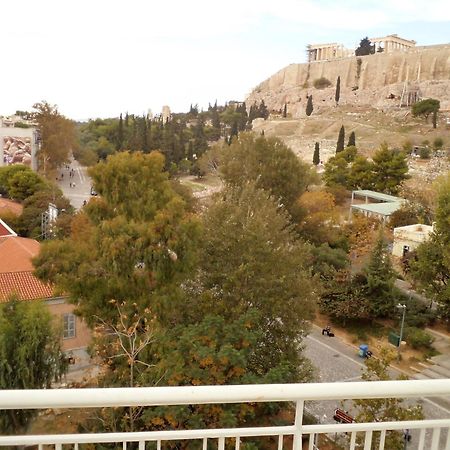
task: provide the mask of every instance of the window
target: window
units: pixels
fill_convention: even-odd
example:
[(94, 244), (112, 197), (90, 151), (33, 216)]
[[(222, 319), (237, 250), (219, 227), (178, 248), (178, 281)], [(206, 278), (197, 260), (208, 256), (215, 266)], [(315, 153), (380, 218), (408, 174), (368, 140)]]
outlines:
[(74, 314), (64, 314), (63, 318), (64, 322), (63, 327), (63, 338), (66, 339), (72, 338), (76, 336), (75, 321), (76, 319)]

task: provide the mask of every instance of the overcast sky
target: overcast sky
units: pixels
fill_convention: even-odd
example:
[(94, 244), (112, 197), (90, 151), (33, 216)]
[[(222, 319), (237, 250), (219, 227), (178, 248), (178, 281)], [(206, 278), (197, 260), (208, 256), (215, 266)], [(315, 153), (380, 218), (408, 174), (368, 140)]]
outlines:
[(204, 107), (216, 100), (221, 104), (228, 100), (243, 100), (253, 87), (288, 64), (306, 62), (305, 46), (309, 43), (339, 42), (352, 49), (363, 36), (376, 37), (394, 33), (423, 45), (450, 43), (450, 0), (229, 0), (222, 2), (211, 0), (126, 0), (10, 0), (1, 3), (0, 44), (0, 114), (10, 114), (18, 110), (30, 110), (34, 103), (43, 100), (58, 105), (61, 112), (71, 118), (80, 120), (97, 117), (116, 117), (122, 112), (141, 114), (150, 109), (155, 113), (160, 112), (162, 105), (169, 105), (174, 112), (187, 111), (191, 103)]

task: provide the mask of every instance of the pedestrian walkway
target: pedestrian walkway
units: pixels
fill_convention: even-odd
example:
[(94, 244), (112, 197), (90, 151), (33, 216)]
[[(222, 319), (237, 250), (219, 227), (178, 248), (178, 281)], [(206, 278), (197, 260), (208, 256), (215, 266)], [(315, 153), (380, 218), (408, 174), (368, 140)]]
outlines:
[(66, 165), (59, 169), (59, 174), (56, 181), (63, 192), (64, 196), (68, 198), (72, 206), (77, 209), (81, 208), (85, 202), (88, 202), (91, 196), (90, 194), (91, 190), (91, 180), (87, 174), (87, 168), (80, 165), (76, 160), (72, 159), (70, 164)]

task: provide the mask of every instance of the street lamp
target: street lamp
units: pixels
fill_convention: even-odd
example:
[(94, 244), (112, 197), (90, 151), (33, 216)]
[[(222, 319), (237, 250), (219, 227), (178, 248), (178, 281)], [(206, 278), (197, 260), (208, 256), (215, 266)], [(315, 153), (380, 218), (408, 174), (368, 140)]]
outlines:
[(404, 304), (400, 304), (400, 303), (396, 305), (397, 310), (398, 309), (402, 309), (403, 311), (402, 315), (402, 319), (400, 331), (398, 347), (398, 354), (400, 357), (400, 348), (403, 336), (404, 324), (406, 308), (406, 305)]

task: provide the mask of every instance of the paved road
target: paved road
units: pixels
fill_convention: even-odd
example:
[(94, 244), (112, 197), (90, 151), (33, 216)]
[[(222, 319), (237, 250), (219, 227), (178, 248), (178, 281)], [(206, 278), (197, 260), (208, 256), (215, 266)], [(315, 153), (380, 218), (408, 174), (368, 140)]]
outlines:
[[(362, 370), (365, 367), (362, 359), (357, 356), (358, 348), (349, 345), (340, 340), (338, 336), (331, 338), (327, 336), (322, 336), (321, 331), (318, 327), (314, 326), (310, 334), (305, 341), (306, 348), (304, 353), (312, 362), (317, 369), (316, 378), (317, 382), (340, 382), (360, 381)], [(313, 414), (323, 423), (334, 423), (333, 416), (334, 409), (341, 406), (340, 401), (324, 401), (322, 402), (307, 402), (305, 406), (308, 411)], [(426, 419), (450, 418), (450, 409), (437, 403), (434, 399), (423, 398), (414, 402), (422, 404)], [(412, 450), (417, 442), (417, 436), (413, 435), (413, 441), (408, 448)], [(392, 370), (392, 376), (395, 377), (399, 375), (398, 370)], [(346, 406), (350, 407), (350, 401)], [(443, 441), (445, 436), (441, 436)]]
[[(91, 180), (87, 174), (87, 169), (81, 166), (76, 160), (72, 160), (68, 169), (65, 167), (61, 168), (58, 174), (59, 179), (58, 184), (59, 186), (74, 208), (79, 209), (83, 206), (83, 201), (89, 201), (90, 197)], [(70, 170), (73, 169), (74, 176), (70, 178)]]

